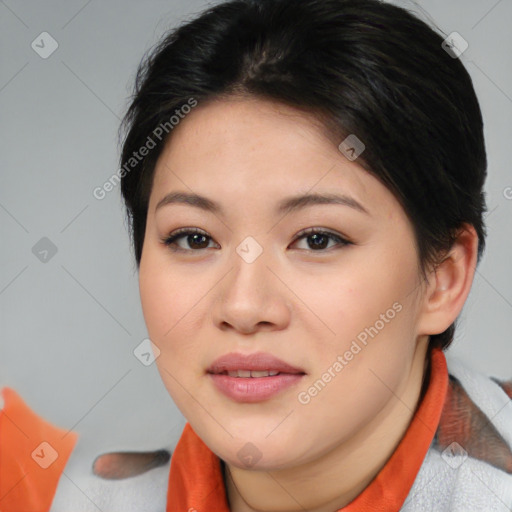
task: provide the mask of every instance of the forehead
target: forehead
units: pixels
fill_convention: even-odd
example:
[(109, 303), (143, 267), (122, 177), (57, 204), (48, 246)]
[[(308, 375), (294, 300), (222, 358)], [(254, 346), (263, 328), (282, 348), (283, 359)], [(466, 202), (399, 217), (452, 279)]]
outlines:
[(348, 194), (371, 209), (371, 205), (377, 202), (388, 209), (396, 206), (393, 196), (382, 184), (355, 161), (349, 161), (325, 134), (325, 129), (314, 116), (276, 102), (252, 98), (211, 101), (197, 106), (175, 127), (157, 162), (150, 203), (150, 208), (172, 189), (213, 197), (220, 202), (224, 200), (239, 201), (242, 207), (249, 201), (259, 201), (263, 209), (269, 202), (285, 196), (309, 192), (327, 192)]

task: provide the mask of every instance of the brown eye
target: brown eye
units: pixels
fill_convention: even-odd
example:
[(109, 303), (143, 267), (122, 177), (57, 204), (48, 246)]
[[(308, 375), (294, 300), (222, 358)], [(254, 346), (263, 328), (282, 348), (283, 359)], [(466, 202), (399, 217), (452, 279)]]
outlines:
[[(173, 251), (197, 251), (206, 249), (211, 238), (208, 234), (200, 230), (196, 229), (183, 228), (176, 231), (163, 240), (161, 241)], [(186, 242), (189, 248), (180, 247), (176, 242), (181, 239), (185, 239)]]
[(328, 231), (320, 230), (315, 228), (311, 228), (300, 232), (294, 242), (295, 243), (300, 240), (306, 239), (309, 247), (309, 249), (305, 249), (315, 252), (320, 252), (326, 249), (330, 241), (334, 241), (338, 245), (342, 247), (350, 244), (351, 243), (339, 235)]
[[(213, 240), (206, 232), (195, 228), (180, 228), (161, 241), (173, 251), (178, 252), (197, 252), (209, 248), (209, 242)], [(338, 234), (320, 229), (310, 228), (299, 233), (293, 242), (294, 244), (303, 239), (306, 239), (308, 247), (305, 249), (313, 252), (324, 252), (328, 249), (334, 248), (329, 246), (329, 242), (335, 242), (334, 247), (338, 246), (343, 247), (352, 243)], [(183, 247), (179, 245), (178, 240), (184, 239), (188, 247)]]

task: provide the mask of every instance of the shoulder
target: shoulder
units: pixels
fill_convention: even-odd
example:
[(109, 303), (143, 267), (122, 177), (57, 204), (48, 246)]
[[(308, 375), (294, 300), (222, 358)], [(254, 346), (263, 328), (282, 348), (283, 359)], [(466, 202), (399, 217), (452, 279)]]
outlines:
[(446, 354), (449, 384), (441, 417), (434, 439), (407, 499), (401, 510), (409, 512), (430, 509), (442, 512), (465, 512), (469, 510), (503, 511), (512, 509), (512, 400), (510, 394), (512, 382), (498, 380), (472, 368), (450, 354)]
[(25, 509), (35, 509), (48, 510), (54, 495), (57, 484), (77, 440), (77, 433), (56, 427), (32, 410), (15, 390), (9, 387), (1, 387), (2, 405), (0, 412), (0, 494), (2, 501), (2, 512), (14, 512)]
[[(461, 417), (460, 422), (464, 419), (471, 419), (473, 438), (478, 434), (481, 441), (488, 445), (493, 443), (499, 437), (510, 451), (512, 444), (512, 379), (507, 381), (494, 378), (472, 368), (449, 353), (446, 357), (451, 382), (449, 388), (451, 392), (448, 398), (452, 398), (452, 403), (447, 405), (457, 409)], [(512, 455), (509, 450), (510, 459), (506, 459), (504, 470), (512, 473)]]
[(65, 469), (65, 478), (61, 478), (50, 512), (66, 512), (70, 510), (77, 512), (95, 512), (99, 509), (111, 512), (160, 512), (166, 509), (168, 482), (170, 466), (170, 451), (165, 450), (149, 451), (135, 451), (102, 453), (97, 447), (98, 443), (84, 438), (78, 442)]
[(2, 386), (0, 393), (0, 491), (3, 512), (16, 512), (35, 507), (52, 512), (85, 512), (103, 510), (124, 512), (139, 511), (155, 512), (165, 510), (170, 466), (170, 450), (142, 451), (125, 451), (103, 454), (99, 448), (103, 441), (57, 427), (39, 415), (28, 406), (14, 389)]

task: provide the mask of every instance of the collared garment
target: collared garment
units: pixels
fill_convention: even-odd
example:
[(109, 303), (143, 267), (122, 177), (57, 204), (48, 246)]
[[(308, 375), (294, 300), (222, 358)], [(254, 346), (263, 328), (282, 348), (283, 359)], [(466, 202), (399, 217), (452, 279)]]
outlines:
[[(146, 453), (106, 454), (90, 453), (78, 434), (57, 428), (33, 412), (12, 388), (3, 388), (4, 407), (0, 414), (0, 512), (142, 512), (229, 512), (229, 507), (220, 460), (195, 433), (190, 424), (186, 425), (168, 463), (161, 450)], [(430, 359), (428, 385), (405, 434), (390, 458), (368, 486), (349, 504), (335, 512), (358, 512), (362, 511), (411, 512), (429, 511), (444, 512), (468, 512), (480, 510), (500, 512), (512, 511), (512, 385), (475, 372), (454, 359), (447, 360), (442, 350), (432, 349)], [(118, 479), (105, 479), (93, 473), (93, 464), (104, 472), (117, 475)], [(123, 474), (135, 475), (122, 479)]]

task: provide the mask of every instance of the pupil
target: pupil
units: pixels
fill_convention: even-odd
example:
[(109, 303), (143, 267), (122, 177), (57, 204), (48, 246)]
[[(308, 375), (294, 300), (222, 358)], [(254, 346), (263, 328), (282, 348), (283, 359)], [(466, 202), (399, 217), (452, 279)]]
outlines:
[(313, 246), (317, 248), (325, 248), (326, 244), (324, 243), (317, 243), (319, 239), (319, 238), (324, 240), (324, 242), (325, 242), (327, 238), (325, 235), (321, 234), (314, 234), (309, 237), (310, 238), (316, 241), (314, 243), (313, 241)]
[[(194, 235), (189, 235), (189, 242), (190, 246), (194, 246), (195, 241), (191, 243), (190, 244), (190, 239), (194, 240), (197, 237), (202, 237), (204, 240), (205, 236), (206, 235), (198, 234), (192, 234)], [(200, 245), (200, 241), (198, 244)]]
[[(326, 246), (327, 237), (322, 234), (314, 234), (307, 237), (311, 240), (313, 240), (312, 246), (315, 248), (325, 248)], [(203, 238), (203, 245), (205, 241), (205, 235), (199, 234), (194, 234), (189, 236), (189, 241), (190, 246), (194, 246), (195, 244), (200, 246), (202, 244), (196, 238)]]

